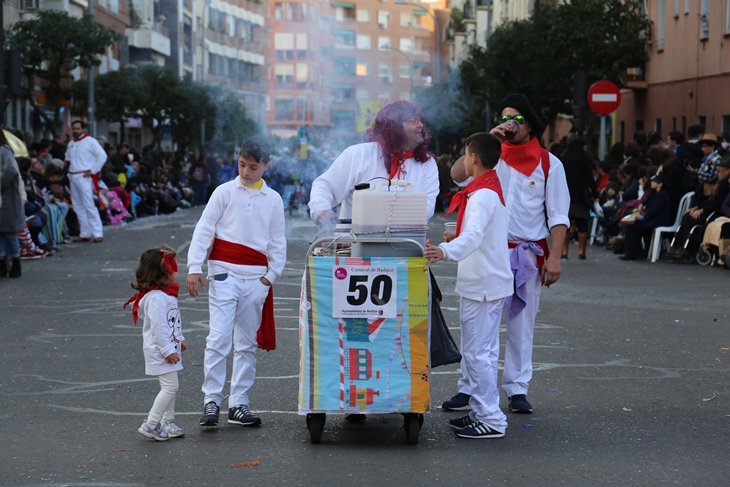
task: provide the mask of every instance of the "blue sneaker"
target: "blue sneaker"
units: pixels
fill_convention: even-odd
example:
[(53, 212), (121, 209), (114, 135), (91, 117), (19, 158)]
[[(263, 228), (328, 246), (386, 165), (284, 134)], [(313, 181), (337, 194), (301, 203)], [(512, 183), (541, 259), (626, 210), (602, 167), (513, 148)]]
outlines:
[(461, 429), (474, 424), (476, 421), (470, 417), (470, 413), (462, 417), (453, 419), (448, 422), (453, 428), (457, 429)]
[(449, 400), (445, 401), (442, 405), (442, 409), (445, 411), (469, 411), (472, 409), (469, 403), (471, 397), (472, 396), (464, 393), (458, 393)]
[(518, 394), (509, 397), (509, 410), (514, 413), (521, 414), (530, 414), (533, 410), (532, 405), (528, 402), (525, 394)]

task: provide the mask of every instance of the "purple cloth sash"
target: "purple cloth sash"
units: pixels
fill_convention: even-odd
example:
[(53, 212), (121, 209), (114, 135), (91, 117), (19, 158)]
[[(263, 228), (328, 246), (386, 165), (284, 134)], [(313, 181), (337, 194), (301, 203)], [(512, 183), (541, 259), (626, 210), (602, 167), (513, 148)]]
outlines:
[(524, 250), (528, 249), (532, 250), (536, 256), (544, 256), (543, 250), (536, 242), (520, 242), (512, 251), (510, 257), (510, 263), (514, 278), (514, 291), (513, 295), (506, 298), (506, 304), (509, 310), (508, 319), (510, 321), (514, 319), (526, 306), (526, 295), (527, 297), (526, 283), (534, 274), (538, 272), (538, 268), (531, 262)]

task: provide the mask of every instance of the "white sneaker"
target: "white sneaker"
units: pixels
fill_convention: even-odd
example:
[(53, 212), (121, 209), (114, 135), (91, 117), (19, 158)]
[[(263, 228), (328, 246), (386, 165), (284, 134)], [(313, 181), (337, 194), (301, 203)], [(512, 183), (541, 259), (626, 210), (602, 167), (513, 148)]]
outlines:
[(169, 439), (168, 435), (162, 428), (161, 424), (156, 425), (154, 428), (148, 423), (144, 422), (138, 430), (141, 434), (149, 438), (151, 438), (157, 441), (165, 441)]
[(167, 433), (168, 437), (171, 438), (183, 437), (185, 434), (182, 428), (177, 425), (173, 419), (168, 421), (162, 421), (161, 423), (163, 431)]

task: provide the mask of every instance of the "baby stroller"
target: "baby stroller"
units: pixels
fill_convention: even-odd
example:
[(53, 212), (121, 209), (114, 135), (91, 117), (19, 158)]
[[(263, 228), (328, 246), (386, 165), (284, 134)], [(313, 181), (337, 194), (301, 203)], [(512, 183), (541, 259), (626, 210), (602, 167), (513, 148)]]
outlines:
[[(720, 246), (711, 243), (706, 246), (700, 245), (696, 255), (697, 262), (701, 265), (714, 265), (718, 260), (720, 253)], [(724, 223), (721, 227), (719, 238), (720, 241), (730, 239), (730, 223)]]
[[(705, 265), (712, 264), (718, 255), (716, 251), (714, 257), (712, 252), (708, 249), (704, 249), (700, 244), (702, 242), (706, 227), (711, 222), (717, 217), (716, 212), (712, 212), (707, 218), (705, 222), (696, 224), (691, 227), (683, 246), (685, 253), (688, 251), (695, 251), (695, 260), (701, 265)], [(676, 238), (681, 232), (681, 227), (679, 227), (670, 245), (670, 248), (674, 248)]]

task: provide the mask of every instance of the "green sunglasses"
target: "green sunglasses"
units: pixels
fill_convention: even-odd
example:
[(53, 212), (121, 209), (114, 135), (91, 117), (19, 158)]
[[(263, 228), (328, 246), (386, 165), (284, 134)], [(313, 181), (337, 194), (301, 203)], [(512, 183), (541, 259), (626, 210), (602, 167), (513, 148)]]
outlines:
[(519, 125), (523, 125), (527, 121), (525, 117), (521, 115), (512, 116), (504, 115), (501, 118), (501, 122), (504, 123), (509, 122), (507, 121), (513, 120), (519, 124)]

